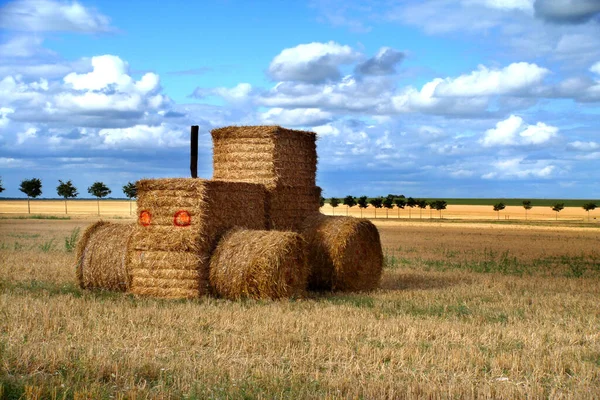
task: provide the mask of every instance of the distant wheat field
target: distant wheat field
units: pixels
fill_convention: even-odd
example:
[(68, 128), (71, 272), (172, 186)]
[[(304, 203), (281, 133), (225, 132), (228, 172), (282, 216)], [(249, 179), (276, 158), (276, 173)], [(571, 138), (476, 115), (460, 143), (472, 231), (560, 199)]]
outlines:
[[(229, 301), (208, 297), (196, 300), (174, 301), (149, 299), (114, 293), (81, 291), (74, 282), (73, 253), (66, 251), (72, 233), (99, 218), (92, 216), (61, 220), (13, 219), (0, 218), (0, 398), (30, 399), (53, 398), (255, 398), (306, 399), (329, 398), (600, 398), (600, 227), (590, 224), (547, 224), (407, 220), (377, 220), (386, 262), (380, 289), (369, 293), (339, 294), (311, 294), (308, 298), (280, 301)], [(129, 223), (134, 219), (120, 217), (112, 222)]]
[[(580, 207), (565, 207), (558, 215), (548, 206), (534, 207), (526, 213), (524, 207), (514, 206), (508, 206), (499, 213), (493, 211), (493, 206), (471, 205), (450, 205), (440, 213), (436, 210), (413, 208), (387, 210), (383, 208), (377, 210), (371, 206), (361, 211), (357, 206), (351, 208), (341, 205), (334, 209), (327, 203), (321, 208), (322, 213), (329, 215), (346, 215), (369, 218), (406, 219), (438, 219), (497, 220), (526, 220), (549, 221), (554, 220), (588, 222), (588, 213)], [(131, 214), (135, 215), (137, 210), (135, 201), (131, 202), (124, 200), (100, 200), (100, 216), (127, 216)], [(31, 200), (30, 205), (32, 214), (45, 214), (56, 215), (65, 214), (65, 202), (58, 200)], [(67, 202), (67, 214), (77, 217), (98, 214), (98, 202), (94, 200), (76, 200)], [(27, 214), (27, 200), (2, 200), (0, 204), (0, 214)], [(600, 224), (600, 209), (589, 212), (589, 222)]]

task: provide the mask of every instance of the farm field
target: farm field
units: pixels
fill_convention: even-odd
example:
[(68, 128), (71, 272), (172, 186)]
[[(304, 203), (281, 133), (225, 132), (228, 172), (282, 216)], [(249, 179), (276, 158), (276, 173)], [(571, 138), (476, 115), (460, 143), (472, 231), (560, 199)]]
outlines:
[[(522, 206), (508, 206), (498, 214), (488, 205), (449, 205), (447, 209), (442, 211), (441, 215), (443, 219), (499, 220), (525, 220), (550, 221), (572, 221), (600, 223), (600, 208), (590, 212), (588, 222), (588, 213), (580, 207), (566, 207), (558, 215), (548, 206), (535, 206), (526, 213)], [(395, 208), (386, 212), (385, 208), (375, 210), (375, 208), (371, 206), (361, 211), (358, 207), (348, 208), (342, 204), (334, 209), (327, 203), (321, 208), (321, 212), (328, 215), (346, 215), (369, 218), (406, 219), (440, 219), (439, 211), (427, 209), (421, 210), (417, 208), (400, 210)], [(104, 217), (119, 216), (126, 217), (136, 213), (136, 203), (125, 200), (101, 200), (100, 205), (100, 215)], [(64, 215), (65, 207), (64, 201), (58, 200), (31, 200), (31, 214)], [(68, 215), (77, 218), (83, 216), (97, 215), (98, 205), (96, 200), (77, 200), (68, 202), (67, 207)], [(4, 214), (27, 214), (27, 200), (1, 200), (0, 205), (0, 216)]]
[[(82, 216), (68, 220), (9, 219), (5, 213), (0, 222), (0, 398), (256, 398), (531, 398), (600, 398), (600, 227), (593, 224), (555, 224), (543, 227), (531, 224), (465, 221), (376, 220), (387, 260), (380, 289), (371, 293), (345, 294), (311, 294), (308, 298), (282, 301), (228, 301), (214, 298), (180, 301), (145, 299), (117, 293), (81, 291), (75, 283), (72, 252), (67, 251), (66, 241), (77, 228), (82, 229), (98, 218)], [(121, 223), (133, 222), (133, 218), (123, 217), (111, 221)]]

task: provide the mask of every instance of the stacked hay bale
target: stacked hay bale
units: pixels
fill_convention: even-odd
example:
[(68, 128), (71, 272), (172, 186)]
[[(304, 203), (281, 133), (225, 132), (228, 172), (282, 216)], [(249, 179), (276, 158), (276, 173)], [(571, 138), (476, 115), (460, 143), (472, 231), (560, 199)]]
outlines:
[(306, 248), (306, 243), (300, 234), (293, 232), (269, 231), (234, 229), (225, 235), (219, 243), (211, 259), (210, 272), (210, 280), (215, 292), (224, 297), (231, 299), (235, 299), (247, 297), (256, 299), (267, 298), (274, 299), (301, 296), (305, 291), (309, 272), (305, 254)]
[(213, 148), (213, 178), (226, 181), (247, 182), (262, 184), (267, 188), (267, 201), (266, 205), (268, 228), (278, 230), (298, 230), (306, 216), (318, 212), (321, 189), (315, 186), (317, 157), (316, 150), (316, 135), (312, 132), (285, 129), (278, 126), (232, 126), (212, 130)]
[(127, 291), (130, 284), (129, 276), (126, 265), (127, 247), (134, 228), (134, 224), (120, 224), (98, 221), (87, 228), (78, 243), (76, 251), (76, 262), (75, 266), (77, 281), (82, 289), (101, 289), (119, 291)]
[(131, 238), (128, 255), (128, 266), (131, 277), (130, 291), (135, 294), (172, 298), (191, 298), (207, 294), (209, 286), (209, 264), (210, 256), (222, 235), (234, 226), (260, 230), (265, 228), (265, 188), (261, 185), (238, 182), (226, 182), (213, 180), (177, 178), (175, 179), (155, 179), (138, 181), (138, 214), (140, 218)]
[(308, 243), (308, 259), (311, 269), (308, 283), (310, 290), (352, 291), (366, 291), (375, 289), (378, 285), (381, 277), (383, 265), (383, 254), (378, 230), (369, 220), (350, 217), (332, 217), (316, 214), (303, 221), (302, 233)]

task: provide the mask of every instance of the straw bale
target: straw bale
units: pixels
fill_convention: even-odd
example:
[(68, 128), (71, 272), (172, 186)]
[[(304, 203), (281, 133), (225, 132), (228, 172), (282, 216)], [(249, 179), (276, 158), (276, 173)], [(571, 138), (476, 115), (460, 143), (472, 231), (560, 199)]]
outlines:
[[(265, 188), (261, 185), (246, 183), (214, 181), (188, 178), (142, 180), (138, 182), (138, 212), (148, 211), (151, 215), (150, 226), (137, 225), (134, 231), (128, 256), (128, 263), (132, 279), (130, 291), (134, 294), (173, 297), (197, 297), (207, 293), (209, 283), (208, 272), (210, 255), (216, 246), (221, 235), (233, 227), (238, 226), (254, 229), (264, 229), (266, 225), (265, 212)], [(174, 226), (174, 214), (182, 209), (191, 215), (191, 225), (183, 227)]]
[(126, 262), (128, 244), (134, 228), (133, 224), (115, 224), (102, 221), (98, 221), (87, 228), (78, 242), (76, 256), (76, 277), (81, 288), (88, 289), (103, 289), (119, 291), (127, 291), (130, 282)]
[(226, 234), (221, 240), (211, 259), (210, 278), (211, 286), (218, 295), (231, 299), (246, 298), (267, 298), (276, 299), (303, 295), (305, 291), (308, 273), (305, 250), (306, 244), (301, 235), (293, 232), (266, 231), (235, 229)]
[(379, 285), (383, 264), (383, 254), (379, 234), (376, 227), (369, 220), (350, 217), (331, 217), (320, 214), (315, 214), (304, 221), (302, 232), (308, 243), (308, 261), (311, 269), (309, 277), (309, 290), (355, 291), (365, 291), (374, 289)]
[(221, 180), (256, 183), (263, 184), (268, 187), (283, 186), (313, 187), (315, 183), (317, 158), (316, 149), (316, 135), (312, 132), (286, 129), (278, 126), (232, 126), (211, 130), (213, 142), (213, 178)]
[(294, 187), (278, 186), (267, 190), (267, 218), (269, 229), (298, 231), (306, 217), (319, 212), (320, 204), (321, 188), (315, 186), (311, 187)]

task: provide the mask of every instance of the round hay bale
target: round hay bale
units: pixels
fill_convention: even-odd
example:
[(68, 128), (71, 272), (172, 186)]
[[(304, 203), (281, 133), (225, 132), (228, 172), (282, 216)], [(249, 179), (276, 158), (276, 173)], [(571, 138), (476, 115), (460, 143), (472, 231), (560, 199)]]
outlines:
[(292, 232), (232, 229), (222, 238), (211, 258), (210, 267), (210, 283), (216, 294), (229, 299), (249, 298), (260, 299), (267, 298), (274, 299), (300, 296), (305, 293), (308, 273), (305, 251), (306, 243), (300, 234)]
[(378, 230), (369, 220), (350, 217), (332, 217), (316, 214), (307, 218), (302, 225), (302, 233), (308, 243), (308, 260), (310, 271), (308, 282), (309, 290), (354, 291), (366, 291), (376, 289), (381, 277), (383, 266), (383, 254)]
[(83, 234), (77, 245), (76, 262), (76, 274), (79, 285), (84, 289), (103, 289), (119, 291), (127, 291), (129, 287), (129, 278), (126, 265), (127, 251), (127, 246), (134, 228), (134, 224), (118, 224), (100, 221), (88, 227)]

